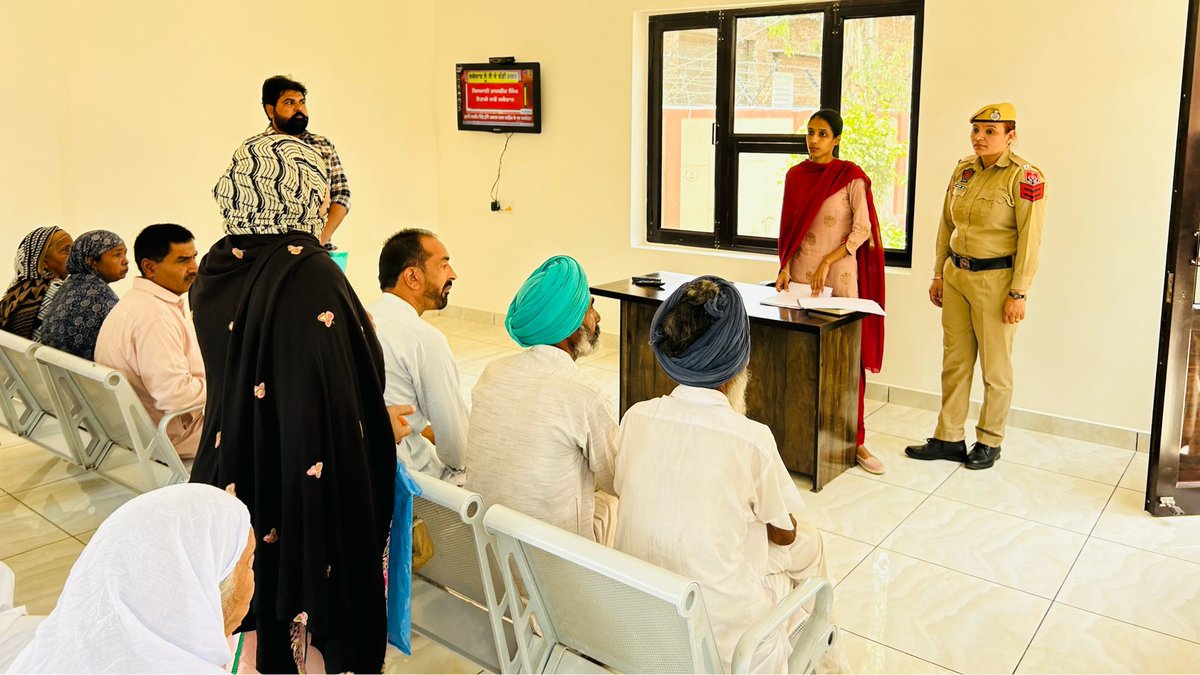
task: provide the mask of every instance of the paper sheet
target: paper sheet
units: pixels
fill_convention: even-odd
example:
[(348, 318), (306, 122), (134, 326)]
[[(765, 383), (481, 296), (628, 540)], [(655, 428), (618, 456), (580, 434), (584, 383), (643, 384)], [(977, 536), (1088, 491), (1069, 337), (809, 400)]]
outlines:
[[(789, 308), (797, 308), (801, 299), (811, 299), (811, 286), (807, 284), (791, 282), (785, 292), (773, 295), (762, 300), (760, 304)], [(833, 289), (825, 286), (820, 297), (825, 298), (832, 297)]]
[(831, 297), (811, 298), (799, 298), (798, 304), (803, 309), (842, 309), (884, 316), (886, 315), (883, 309), (874, 301), (868, 299), (837, 297)]

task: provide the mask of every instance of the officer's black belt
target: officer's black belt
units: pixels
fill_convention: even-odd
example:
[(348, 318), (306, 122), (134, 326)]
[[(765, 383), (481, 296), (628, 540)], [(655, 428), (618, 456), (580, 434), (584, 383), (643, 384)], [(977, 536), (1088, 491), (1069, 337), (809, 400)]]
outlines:
[(982, 271), (1012, 268), (1014, 263), (1014, 256), (1008, 256), (984, 259), (972, 258), (961, 256), (951, 251), (950, 255), (955, 267), (967, 271)]

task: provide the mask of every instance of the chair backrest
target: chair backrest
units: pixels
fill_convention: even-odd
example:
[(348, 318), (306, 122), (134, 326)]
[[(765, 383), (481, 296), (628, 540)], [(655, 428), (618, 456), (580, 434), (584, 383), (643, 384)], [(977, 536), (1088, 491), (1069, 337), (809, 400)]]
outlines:
[(529, 598), (511, 596), (510, 608), (517, 633), (518, 654), (522, 672), (541, 672), (555, 668), (551, 656), (562, 647), (619, 672), (721, 672), (722, 668), (699, 585), (679, 575), (502, 506), (490, 507), (484, 517), (484, 528), (497, 539), (502, 557), (502, 570), (509, 588), (516, 588), (514, 573), (521, 576)]
[[(486, 612), (494, 644), (494, 652), (482, 656), (490, 662), (481, 664), (505, 673), (516, 672), (516, 661), (511, 622), (504, 620), (508, 604), (507, 592), (499, 568), (499, 555), (494, 539), (483, 529), (484, 503), (481, 496), (419, 472), (410, 472), (423, 493), (414, 500), (414, 517), (423, 519), (434, 544), (434, 556), (414, 576), (468, 599)], [(413, 625), (420, 631), (445, 618), (423, 616), (422, 607), (413, 604)], [(468, 647), (457, 650), (476, 659), (482, 657)]]
[[(0, 331), (0, 374), (3, 390), (0, 402), (7, 423), (13, 433), (24, 435), (31, 429), (41, 415), (54, 413), (53, 401), (44, 379), (35, 362), (33, 354), (42, 345), (5, 331)], [(19, 410), (14, 403), (21, 405)]]
[[(90, 428), (80, 417), (77, 410), (66, 407), (59, 401), (48, 372), (35, 358), (38, 353), (55, 350), (7, 332), (0, 331), (0, 370), (2, 370), (3, 391), (0, 395), (0, 407), (11, 424), (11, 430), (17, 433), (67, 461), (88, 469), (92, 468), (108, 447), (108, 441)], [(64, 432), (70, 427), (71, 433)]]
[(94, 468), (98, 473), (139, 493), (174, 483), (187, 481), (188, 473), (173, 445), (160, 428), (155, 426), (124, 373), (58, 350), (43, 348), (34, 353), (36, 359), (45, 369), (63, 410), (78, 410), (88, 429), (101, 434), (111, 443), (110, 447)]

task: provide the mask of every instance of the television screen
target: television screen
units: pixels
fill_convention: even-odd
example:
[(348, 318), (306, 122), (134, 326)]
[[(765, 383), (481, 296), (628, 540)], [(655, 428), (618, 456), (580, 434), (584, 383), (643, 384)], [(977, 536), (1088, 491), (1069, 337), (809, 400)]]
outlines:
[(540, 63), (508, 63), (456, 64), (457, 109), (458, 129), (466, 130), (498, 132), (541, 133)]

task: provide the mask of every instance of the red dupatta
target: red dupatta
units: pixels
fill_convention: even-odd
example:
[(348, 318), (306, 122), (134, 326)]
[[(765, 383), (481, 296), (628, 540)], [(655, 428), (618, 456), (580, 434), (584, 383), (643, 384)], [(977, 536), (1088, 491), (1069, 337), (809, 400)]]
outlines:
[[(885, 307), (884, 252), (876, 209), (874, 205), (870, 179), (860, 167), (851, 162), (834, 158), (826, 165), (807, 160), (789, 169), (786, 175), (778, 244), (781, 269), (787, 269), (789, 262), (799, 249), (824, 201), (856, 179), (864, 180), (871, 230), (871, 236), (857, 252), (859, 297), (876, 301), (881, 307)], [(869, 315), (863, 320), (862, 339), (862, 363), (867, 370), (877, 373), (881, 370), (884, 341), (884, 324), (882, 316)]]

